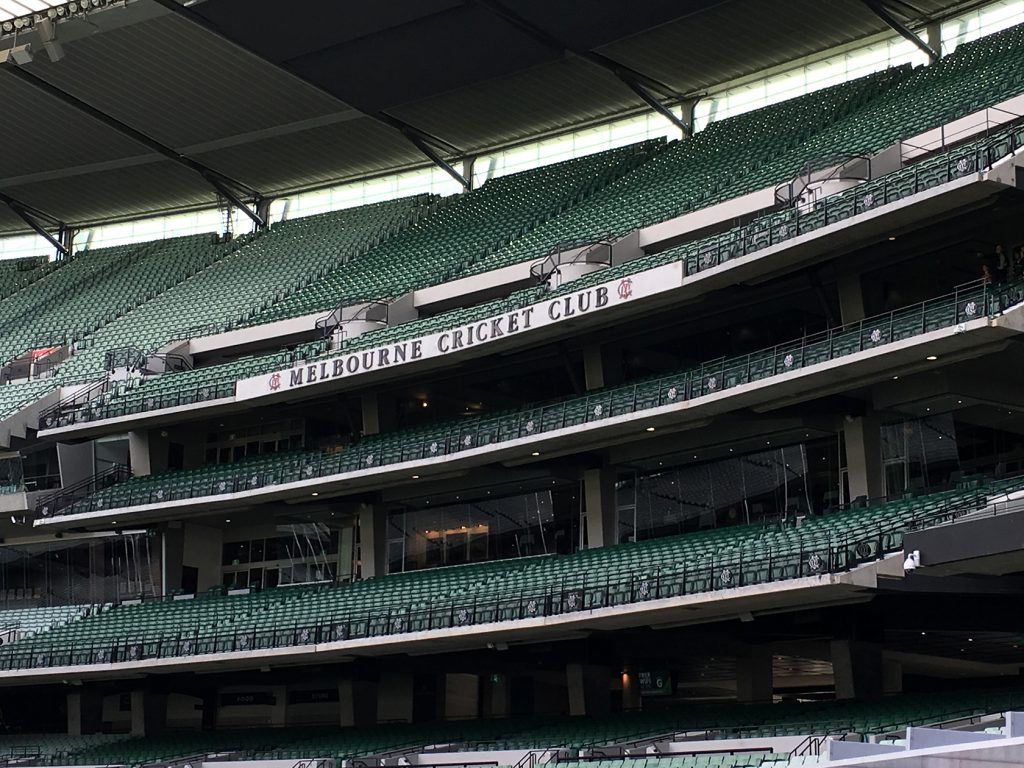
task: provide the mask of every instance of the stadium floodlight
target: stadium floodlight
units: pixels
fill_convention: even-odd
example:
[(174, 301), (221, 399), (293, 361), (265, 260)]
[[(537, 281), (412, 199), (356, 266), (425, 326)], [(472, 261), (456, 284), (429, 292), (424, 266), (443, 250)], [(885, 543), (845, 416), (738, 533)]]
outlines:
[(0, 65), (11, 63), (21, 66), (32, 62), (33, 58), (30, 45), (28, 44), (23, 44), (8, 49), (0, 50)]

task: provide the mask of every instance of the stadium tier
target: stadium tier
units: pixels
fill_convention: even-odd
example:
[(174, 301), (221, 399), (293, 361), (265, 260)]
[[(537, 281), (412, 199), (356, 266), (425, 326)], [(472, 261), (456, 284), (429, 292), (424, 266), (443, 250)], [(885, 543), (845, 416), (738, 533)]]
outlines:
[[(823, 198), (809, 211), (793, 208), (761, 216), (744, 225), (611, 268), (596, 271), (564, 284), (553, 293), (538, 288), (516, 291), (505, 298), (367, 333), (346, 342), (340, 352), (345, 354), (464, 325), (475, 320), (525, 307), (545, 297), (562, 294), (635, 274), (665, 264), (682, 261), (686, 275), (694, 275), (706, 269), (816, 231), (849, 218), (981, 171), (1024, 146), (1024, 128), (1016, 126), (967, 142), (848, 190)], [(332, 357), (325, 344), (304, 349), (304, 357), (281, 353), (251, 357), (203, 369), (147, 379), (134, 380), (104, 392), (102, 396), (62, 413), (55, 424), (64, 425), (233, 396), (236, 380), (286, 367), (291, 361), (305, 359), (311, 362)]]
[(1012, 763), (1024, 734), (1024, 623), (1019, 608), (1024, 559), (1024, 72), (1024, 0), (833, 3), (589, 3), (584, 14), (556, 3), (330, 3), (282, 17), (266, 3), (0, 0), (0, 97), (10, 109), (0, 181), (0, 767), (288, 768), (809, 768)]
[(965, 489), (846, 510), (805, 521), (798, 527), (733, 526), (700, 533), (585, 551), (572, 555), (533, 558), (387, 576), (338, 587), (294, 587), (245, 596), (225, 595), (185, 600), (165, 600), (113, 608), (0, 649), (0, 670), (105, 663), (313, 644), (561, 614), (842, 571), (902, 548), (902, 531), (910, 524), (949, 516), (950, 511), (984, 507), (988, 498), (1024, 488), (1016, 478)]
[[(766, 350), (737, 357), (714, 360), (664, 376), (591, 391), (587, 395), (555, 402), (530, 404), (515, 411), (467, 418), (406, 431), (369, 436), (349, 446), (332, 446), (329, 450), (279, 453), (227, 465), (209, 465), (186, 471), (157, 473), (130, 479), (80, 500), (61, 496), (41, 501), (39, 512), (42, 517), (83, 514), (186, 499), (241, 493), (298, 481), (339, 476), (401, 463), (415, 469), (415, 463), (528, 438), (540, 440), (545, 433), (594, 425), (616, 417), (638, 415), (672, 405), (694, 401), (739, 387), (872, 350), (884, 350), (887, 346), (986, 316), (995, 316), (1024, 299), (1020, 285), (996, 287), (972, 282), (945, 296), (811, 336), (780, 343)], [(110, 405), (105, 413), (119, 416), (132, 411)]]
[[(1021, 703), (1024, 694), (1012, 688), (897, 696), (885, 702), (837, 702), (750, 706), (700, 704), (647, 713), (625, 713), (612, 718), (514, 718), (478, 722), (436, 723), (425, 726), (392, 724), (360, 729), (341, 729), (333, 727), (232, 729), (204, 733), (184, 732), (142, 739), (113, 734), (73, 737), (38, 734), (0, 737), (0, 755), (19, 757), (29, 765), (144, 765), (203, 755), (256, 760), (351, 759), (433, 745), (445, 745), (444, 752), (499, 752), (532, 749), (576, 752), (642, 741), (672, 742), (677, 734), (706, 733), (714, 739), (768, 737), (787, 735), (870, 735), (895, 733), (910, 726), (928, 725), (997, 712)], [(674, 743), (682, 754), (581, 760), (560, 756), (556, 765), (568, 768), (588, 765), (603, 768), (697, 768), (704, 766), (757, 766), (768, 760), (789, 758), (788, 754), (754, 749), (685, 754), (685, 741)]]

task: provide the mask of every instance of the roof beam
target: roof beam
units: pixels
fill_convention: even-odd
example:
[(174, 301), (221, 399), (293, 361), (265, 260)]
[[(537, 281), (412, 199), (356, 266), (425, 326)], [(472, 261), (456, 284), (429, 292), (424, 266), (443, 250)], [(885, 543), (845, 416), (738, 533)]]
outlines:
[(895, 16), (893, 11), (889, 8), (885, 0), (863, 0), (864, 4), (893, 30), (911, 42), (928, 55), (932, 63), (940, 58), (940, 54), (927, 42), (914, 32)]
[(32, 230), (45, 239), (59, 252), (65, 256), (70, 255), (70, 251), (64, 243), (47, 230), (46, 225), (56, 226), (63, 232), (64, 224), (54, 217), (0, 192), (0, 202), (4, 203), (7, 207), (26, 223)]
[(56, 99), (172, 161), (197, 173), (219, 194), (245, 213), (259, 227), (264, 227), (266, 223), (253, 208), (243, 200), (243, 196), (249, 196), (255, 199), (261, 197), (257, 191), (246, 185), (214, 170), (191, 158), (184, 155), (78, 98), (19, 66), (9, 63), (5, 69), (11, 75), (34, 88)]
[[(466, 189), (470, 189), (470, 183), (441, 156), (442, 152), (458, 156), (464, 155), (461, 149), (437, 137), (433, 136), (382, 111), (371, 113), (358, 110), (360, 114), (375, 120), (398, 131), (433, 163), (444, 170)], [(280, 63), (276, 62), (236, 41), (201, 15), (178, 0), (154, 0), (160, 5), (250, 55), (302, 82), (343, 105), (348, 109), (353, 108), (337, 96), (319, 85), (293, 72)]]
[(673, 100), (679, 100), (681, 96), (664, 83), (613, 60), (602, 54), (587, 50), (577, 50), (507, 7), (499, 0), (474, 0), (480, 5), (536, 41), (562, 54), (568, 53), (582, 59), (611, 73), (647, 104), (677, 127), (686, 136), (692, 135), (691, 127), (671, 111), (662, 101), (658, 94)]

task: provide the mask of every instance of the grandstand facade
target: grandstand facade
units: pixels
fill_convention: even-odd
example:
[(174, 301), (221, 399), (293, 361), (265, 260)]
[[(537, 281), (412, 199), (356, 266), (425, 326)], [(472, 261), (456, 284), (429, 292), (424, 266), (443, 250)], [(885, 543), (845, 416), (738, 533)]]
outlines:
[[(294, 4), (296, 25), (281, 24), (282, 9), (240, 2), (0, 0), (0, 96), (16, 112), (1, 173), (0, 300), (0, 759), (4, 764), (271, 768), (414, 765), (579, 768), (724, 768), (1015, 762), (1024, 751), (1021, 516), (1024, 500), (1024, 3), (837, 1), (828, 12), (810, 2), (749, 3), (594, 2), (590, 19), (540, 2)], [(735, 40), (729, 63), (711, 55), (727, 34)], [(805, 37), (781, 39), (798, 18)]]

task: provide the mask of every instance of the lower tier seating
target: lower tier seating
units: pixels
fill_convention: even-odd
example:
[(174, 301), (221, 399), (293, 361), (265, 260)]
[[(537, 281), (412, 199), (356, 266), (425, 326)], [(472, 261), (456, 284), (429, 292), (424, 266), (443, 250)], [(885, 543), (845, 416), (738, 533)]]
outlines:
[(555, 556), (540, 556), (389, 575), (345, 585), (280, 587), (248, 596), (217, 594), (195, 599), (151, 600), (138, 604), (117, 606), (0, 649), (0, 669), (103, 663), (265, 649), (426, 630), (449, 629), (484, 622), (509, 621), (673, 597), (841, 571), (901, 549), (906, 526), (949, 515), (950, 510), (982, 508), (991, 496), (1024, 487), (1023, 479), (1015, 478), (874, 505), (851, 507), (835, 513), (804, 518), (801, 525), (759, 524), (732, 526)]
[(299, 759), (367, 757), (391, 750), (449, 743), (451, 751), (564, 749), (552, 768), (692, 768), (761, 765), (763, 761), (788, 757), (755, 750), (667, 756), (649, 755), (618, 760), (576, 761), (577, 751), (639, 740), (671, 739), (675, 734), (705, 732), (709, 738), (747, 738), (784, 735), (837, 735), (862, 739), (872, 734), (891, 734), (912, 725), (932, 725), (962, 718), (1005, 711), (1024, 705), (1024, 691), (1011, 687), (999, 689), (970, 689), (926, 694), (902, 694), (875, 702), (860, 701), (790, 702), (769, 705), (711, 704), (673, 704), (648, 711), (618, 713), (602, 717), (545, 716), (416, 724), (385, 724), (354, 729), (325, 726), (175, 731), (156, 736), (128, 738), (124, 735), (67, 736), (52, 734), (0, 735), (0, 757), (19, 753), (38, 757), (21, 763), (32, 765), (139, 765), (219, 752), (223, 759)]

